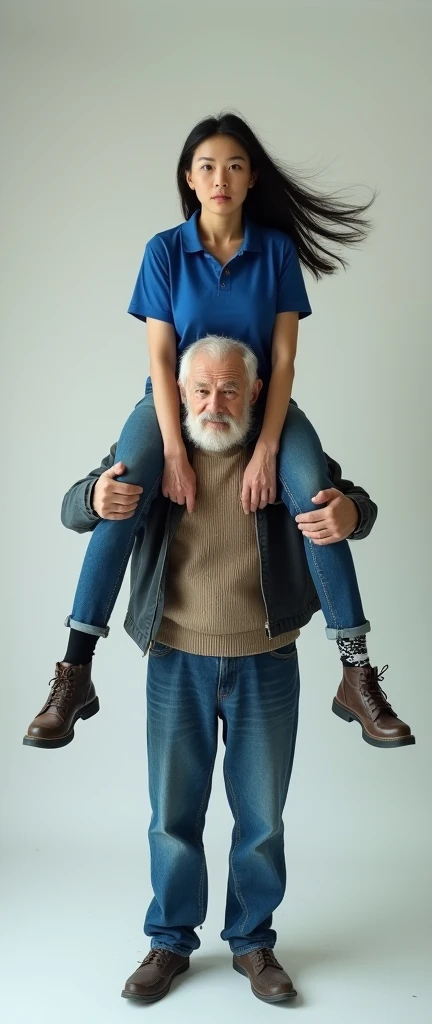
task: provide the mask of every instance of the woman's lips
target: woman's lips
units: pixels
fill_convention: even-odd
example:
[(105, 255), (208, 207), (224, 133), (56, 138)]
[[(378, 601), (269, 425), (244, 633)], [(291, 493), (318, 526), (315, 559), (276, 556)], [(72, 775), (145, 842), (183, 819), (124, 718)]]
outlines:
[(221, 195), (219, 196), (212, 197), (214, 201), (220, 204), (222, 204), (231, 200), (231, 197)]

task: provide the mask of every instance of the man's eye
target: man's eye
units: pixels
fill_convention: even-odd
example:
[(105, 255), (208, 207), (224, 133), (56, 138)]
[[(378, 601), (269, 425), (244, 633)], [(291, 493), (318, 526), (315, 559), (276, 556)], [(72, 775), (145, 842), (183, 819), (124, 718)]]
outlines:
[(236, 393), (232, 390), (227, 390), (224, 392), (226, 396), (230, 397), (234, 395)]

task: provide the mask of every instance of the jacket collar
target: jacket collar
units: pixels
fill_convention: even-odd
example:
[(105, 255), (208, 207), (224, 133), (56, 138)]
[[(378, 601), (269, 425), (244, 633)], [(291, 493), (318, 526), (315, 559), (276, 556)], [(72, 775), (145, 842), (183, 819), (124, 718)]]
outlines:
[[(181, 233), (184, 252), (197, 252), (206, 251), (199, 236), (198, 227), (198, 221), (201, 210), (199, 209), (186, 221), (181, 226)], [(242, 245), (239, 251), (239, 255), (246, 251), (262, 251), (262, 244), (260, 227), (244, 215), (244, 237)]]

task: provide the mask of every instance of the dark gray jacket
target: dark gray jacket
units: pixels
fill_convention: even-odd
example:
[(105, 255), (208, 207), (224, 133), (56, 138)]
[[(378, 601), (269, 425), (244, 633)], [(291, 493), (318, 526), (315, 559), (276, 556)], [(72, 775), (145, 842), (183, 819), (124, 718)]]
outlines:
[[(262, 592), (266, 613), (265, 629), (269, 638), (304, 626), (321, 606), (306, 561), (303, 536), (279, 496), (277, 502), (255, 513), (257, 541), (260, 559)], [(129, 607), (123, 626), (145, 655), (151, 642), (156, 636), (162, 619), (168, 547), (185, 509), (160, 495), (152, 503), (144, 526), (137, 531), (131, 558)], [(116, 463), (116, 443), (99, 466), (72, 486), (63, 499), (61, 517), (63, 525), (79, 533), (92, 531), (100, 520), (91, 507), (91, 495), (95, 482), (103, 472)], [(364, 539), (370, 532), (377, 517), (377, 507), (365, 490), (342, 478), (340, 466), (333, 460), (326, 456), (333, 485), (354, 500), (359, 510), (359, 520), (357, 528), (351, 539)], [(253, 438), (250, 443), (251, 455), (256, 442)]]

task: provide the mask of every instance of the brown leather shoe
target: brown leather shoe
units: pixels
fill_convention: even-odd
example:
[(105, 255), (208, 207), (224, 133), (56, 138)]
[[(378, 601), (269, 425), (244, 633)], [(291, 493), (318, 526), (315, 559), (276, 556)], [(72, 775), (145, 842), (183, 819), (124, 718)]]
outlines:
[(164, 997), (169, 992), (172, 980), (175, 976), (185, 972), (190, 967), (190, 958), (182, 956), (164, 948), (153, 948), (147, 955), (140, 966), (127, 980), (121, 996), (143, 1002), (154, 1002)]
[(370, 665), (355, 667), (343, 665), (343, 677), (332, 705), (333, 712), (347, 722), (356, 721), (362, 726), (362, 736), (365, 741), (377, 747), (390, 748), (414, 744), (415, 740), (408, 725), (399, 719), (387, 700), (387, 696), (379, 685), (389, 665), (384, 666), (379, 674), (377, 668)]
[(46, 748), (56, 748), (64, 746), (74, 739), (74, 725), (78, 718), (87, 719), (99, 712), (99, 701), (91, 677), (91, 664), (76, 666), (63, 662), (57, 662), (55, 676), (50, 682), (52, 686), (48, 699), (39, 713), (29, 726), (27, 733), (23, 739), (23, 744)]
[(293, 999), (297, 993), (290, 978), (276, 959), (271, 948), (264, 947), (241, 956), (233, 956), (233, 968), (237, 971), (250, 979), (252, 992), (258, 998), (265, 1002), (272, 1003)]

